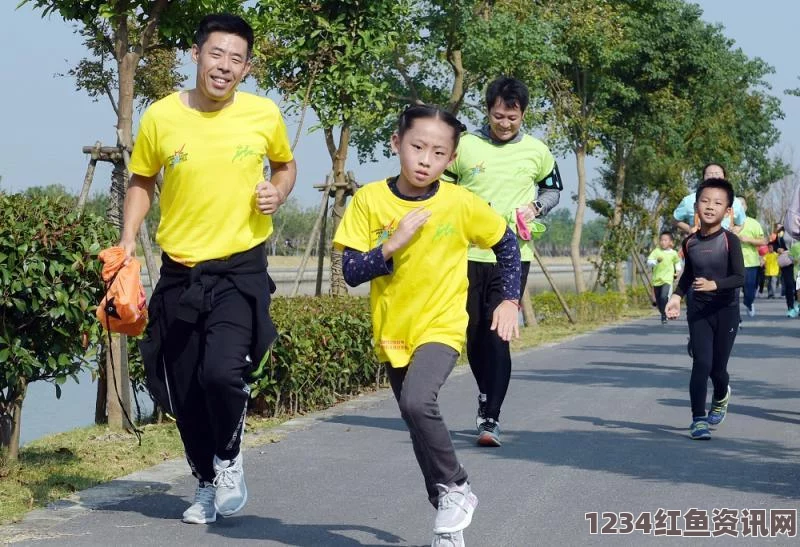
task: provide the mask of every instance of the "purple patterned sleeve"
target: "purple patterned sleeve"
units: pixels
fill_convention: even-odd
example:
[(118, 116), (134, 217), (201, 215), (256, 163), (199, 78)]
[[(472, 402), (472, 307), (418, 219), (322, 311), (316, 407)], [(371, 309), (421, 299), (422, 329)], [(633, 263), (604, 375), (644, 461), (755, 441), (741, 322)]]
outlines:
[(502, 285), (503, 299), (517, 301), (521, 298), (520, 292), (521, 290), (521, 274), (520, 253), (516, 237), (509, 227), (501, 239), (492, 249), (495, 254), (500, 270), (500, 274)]
[(391, 258), (387, 261), (384, 259), (382, 251), (382, 244), (377, 247), (367, 252), (362, 252), (349, 248), (345, 248), (343, 256), (343, 273), (345, 281), (349, 286), (354, 287), (380, 276), (391, 274), (393, 270), (393, 263)]

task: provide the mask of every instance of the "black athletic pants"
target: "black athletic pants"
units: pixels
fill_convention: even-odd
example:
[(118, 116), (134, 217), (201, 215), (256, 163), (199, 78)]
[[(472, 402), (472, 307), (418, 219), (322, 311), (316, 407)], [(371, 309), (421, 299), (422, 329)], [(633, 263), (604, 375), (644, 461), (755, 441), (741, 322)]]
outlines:
[(663, 284), (665, 285), (654, 286), (654, 294), (659, 312), (660, 312), (662, 321), (666, 319), (665, 308), (668, 302), (670, 294), (671, 289), (671, 285), (667, 284)]
[(781, 267), (781, 276), (785, 294), (785, 298), (787, 306), (787, 309), (791, 310), (794, 306), (795, 302), (795, 298), (796, 284), (793, 269), (793, 265), (788, 265), (790, 266)]
[[(499, 267), (495, 264), (469, 261), (468, 266), (469, 285), (467, 307), (469, 317), (466, 348), (469, 363), (480, 392), (487, 396), (487, 406), (486, 417), (498, 420), (501, 408), (509, 386), (511, 373), (511, 360), (509, 343), (502, 340), (495, 331), (490, 330), (494, 310), (503, 301), (502, 284), (499, 274)], [(521, 268), (520, 296), (524, 290), (531, 263), (523, 260)]]
[(727, 370), (728, 360), (738, 331), (740, 316), (737, 302), (736, 306), (728, 306), (711, 310), (707, 309), (691, 312), (688, 319), (691, 345), (693, 352), (693, 365), (690, 382), (690, 397), (693, 418), (706, 416), (707, 383), (710, 376), (713, 386), (713, 400), (722, 400), (727, 394), (729, 376)]
[(250, 388), (244, 378), (251, 367), (249, 355), (253, 327), (252, 306), (228, 279), (221, 279), (214, 288), (210, 311), (193, 324), (175, 319), (181, 289), (162, 292), (168, 330), (164, 339), (163, 352), (170, 399), (189, 464), (195, 476), (204, 481), (214, 480), (213, 459), (214, 455), (223, 460), (233, 459), (239, 452), (241, 437)]

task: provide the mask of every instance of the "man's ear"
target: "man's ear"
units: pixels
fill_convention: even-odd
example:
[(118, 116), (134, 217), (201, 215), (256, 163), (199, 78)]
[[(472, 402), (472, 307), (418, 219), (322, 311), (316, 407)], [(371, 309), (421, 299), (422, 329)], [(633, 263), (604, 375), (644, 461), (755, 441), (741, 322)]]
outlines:
[(200, 50), (199, 46), (197, 44), (193, 44), (191, 48), (191, 57), (192, 61), (196, 64), (198, 61)]
[(392, 134), (390, 142), (391, 151), (396, 154), (400, 153), (399, 152), (400, 137), (399, 136), (396, 132)]
[(249, 74), (252, 67), (252, 64), (250, 59), (248, 59), (245, 65), (240, 81), (245, 79), (245, 77)]

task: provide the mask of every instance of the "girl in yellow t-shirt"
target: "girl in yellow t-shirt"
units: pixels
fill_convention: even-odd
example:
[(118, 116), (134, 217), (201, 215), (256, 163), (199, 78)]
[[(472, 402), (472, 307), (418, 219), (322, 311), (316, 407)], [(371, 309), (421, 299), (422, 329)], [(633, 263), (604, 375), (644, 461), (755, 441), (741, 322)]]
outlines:
[(439, 177), (453, 158), (463, 126), (452, 114), (431, 106), (410, 106), (400, 116), (391, 143), (400, 160), (400, 175), (365, 185), (354, 196), (335, 235), (334, 243), (344, 251), (344, 278), (351, 287), (370, 280), (372, 321), (377, 356), (385, 363), (391, 386), (411, 435), (415, 455), (424, 477), (429, 499), (437, 510), (434, 526), (434, 545), (445, 542), (463, 543), (462, 531), (470, 524), (477, 499), (471, 488), (466, 471), (457, 459), (448, 429), (440, 414), (437, 400), (439, 391), (452, 370), (465, 341), (467, 321), (467, 251), (471, 244), (493, 249), (502, 272), (504, 299), (494, 311), (492, 328), (506, 341), (518, 335), (520, 256), (516, 239), (504, 220), (476, 195), (453, 184), (440, 184)]
[(778, 264), (778, 254), (775, 250), (775, 245), (771, 242), (768, 246), (769, 250), (764, 256), (765, 270), (765, 276), (767, 283), (768, 295), (768, 299), (774, 298), (775, 291), (778, 277), (780, 273), (780, 268)]

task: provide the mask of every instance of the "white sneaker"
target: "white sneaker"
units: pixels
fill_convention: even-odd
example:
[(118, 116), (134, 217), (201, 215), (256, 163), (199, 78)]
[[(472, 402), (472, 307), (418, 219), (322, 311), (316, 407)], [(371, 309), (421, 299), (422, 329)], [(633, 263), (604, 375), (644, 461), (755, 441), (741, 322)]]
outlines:
[(439, 490), (438, 508), (434, 526), (434, 534), (450, 534), (461, 531), (470, 525), (475, 508), (478, 503), (478, 498), (472, 492), (469, 483), (465, 482), (463, 486), (452, 485), (448, 486), (441, 484), (436, 485)]
[(435, 534), (430, 547), (465, 547), (463, 536), (463, 531), (459, 531), (454, 533)]
[(205, 483), (201, 482), (198, 486), (195, 493), (194, 503), (183, 513), (182, 521), (186, 523), (199, 524), (204, 524), (216, 522), (217, 511), (215, 505), (216, 488), (210, 483)]
[(215, 504), (217, 512), (224, 516), (229, 516), (241, 511), (247, 502), (247, 490), (244, 478), (242, 453), (241, 452), (232, 460), (221, 460), (215, 456), (213, 464), (216, 475), (213, 484), (216, 488)]
[(756, 313), (754, 304), (753, 303), (749, 309), (748, 309), (747, 313), (749, 317), (755, 317)]

